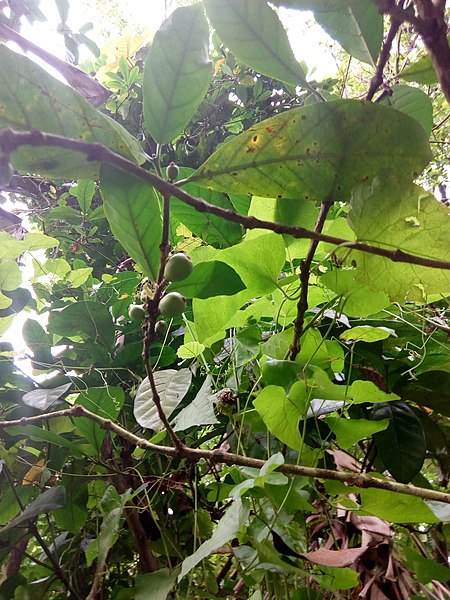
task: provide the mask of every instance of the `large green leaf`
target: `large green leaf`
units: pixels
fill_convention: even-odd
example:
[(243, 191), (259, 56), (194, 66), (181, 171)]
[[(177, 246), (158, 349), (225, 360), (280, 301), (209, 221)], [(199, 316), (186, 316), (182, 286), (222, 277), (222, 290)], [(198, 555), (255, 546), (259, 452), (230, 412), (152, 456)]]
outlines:
[(245, 285), (236, 271), (224, 262), (218, 261), (206, 261), (195, 265), (193, 271), (185, 280), (171, 284), (167, 290), (176, 290), (189, 298), (209, 298), (223, 295), (228, 296), (233, 295), (245, 289)]
[[(106, 387), (90, 388), (85, 392), (81, 392), (77, 398), (76, 403), (105, 419), (115, 420), (118, 416), (123, 405), (125, 397), (123, 390), (119, 387), (105, 386)], [(73, 420), (79, 432), (90, 442), (97, 452), (100, 451), (102, 443), (107, 431), (101, 428), (99, 424), (88, 418), (83, 417)]]
[(51, 333), (66, 337), (73, 337), (80, 336), (84, 339), (88, 339), (101, 344), (110, 351), (114, 341), (115, 333), (114, 323), (109, 312), (105, 306), (99, 303), (91, 301), (82, 301), (70, 304), (60, 311), (52, 311), (50, 315), (48, 330)]
[(136, 261), (150, 279), (156, 281), (160, 262), (160, 252), (159, 247), (162, 237), (162, 223), (159, 199), (154, 189), (146, 183), (132, 175), (109, 166), (105, 165), (101, 167), (101, 187), (104, 200), (105, 213), (114, 235), (132, 258)]
[[(232, 246), (242, 238), (243, 232), (242, 228), (239, 224), (205, 212), (200, 212), (178, 199), (173, 197), (171, 200), (171, 217), (175, 219), (177, 227), (180, 221), (196, 236), (202, 239), (209, 245), (220, 248)], [(234, 210), (233, 205), (226, 194), (201, 187), (193, 183), (188, 183), (182, 187), (186, 192), (195, 197), (201, 198), (214, 205), (230, 210)], [(189, 177), (194, 173), (194, 169), (186, 168), (180, 168), (180, 179)]]
[(372, 180), (380, 172), (402, 172), (406, 178), (419, 174), (431, 157), (427, 136), (422, 126), (406, 115), (390, 108), (373, 103), (353, 100), (340, 100), (333, 102), (316, 104), (285, 112), (253, 126), (248, 130), (220, 147), (192, 176), (192, 180), (216, 190), (261, 196), (312, 199), (348, 200), (352, 189), (359, 183)]
[(63, 476), (62, 481), (66, 494), (66, 507), (54, 511), (53, 515), (58, 526), (62, 529), (75, 534), (79, 533), (85, 522), (88, 516), (87, 504), (88, 498), (88, 491), (86, 482), (80, 477), (78, 473), (71, 473)]
[(215, 550), (228, 542), (235, 537), (243, 525), (247, 522), (249, 514), (249, 506), (240, 499), (233, 502), (226, 511), (218, 523), (216, 528), (211, 538), (203, 543), (194, 553), (186, 558), (182, 564), (182, 569), (178, 579), (179, 580), (192, 570), (203, 558), (205, 558)]
[(352, 56), (363, 62), (375, 65), (383, 38), (383, 17), (376, 6), (369, 0), (356, 0), (337, 10), (321, 12), (317, 10), (314, 14), (316, 20), (327, 33), (334, 39)]
[[(351, 209), (348, 220), (358, 240), (386, 247), (390, 249), (394, 248), (429, 258), (440, 259), (447, 256), (450, 245), (450, 218), (447, 207), (436, 200), (434, 196), (415, 185), (395, 177), (386, 179), (377, 178), (372, 185), (359, 187), (352, 196)], [(358, 269), (356, 280), (369, 286), (371, 290), (383, 291), (389, 295), (390, 299), (402, 302), (406, 299), (422, 301), (429, 294), (444, 294), (450, 292), (450, 271), (435, 269), (404, 263), (395, 262), (367, 253), (352, 253), (351, 259)]]
[(391, 522), (398, 523), (438, 523), (439, 519), (421, 498), (380, 489), (370, 489), (360, 489), (361, 507), (361, 513), (372, 515)]
[(209, 33), (208, 27), (201, 4), (176, 9), (163, 24), (156, 34), (145, 62), (143, 84), (144, 125), (156, 141), (161, 144), (168, 143), (182, 131), (192, 117), (208, 89), (212, 74), (212, 67), (208, 55)]
[(385, 467), (398, 482), (408, 483), (419, 473), (424, 461), (426, 450), (426, 440), (421, 421), (405, 402), (397, 401), (375, 404), (370, 414), (370, 419), (377, 420), (390, 419), (389, 428), (375, 434), (374, 438), (379, 455)]
[[(154, 374), (154, 379), (155, 387), (159, 397), (162, 410), (167, 417), (169, 417), (184, 397), (188, 391), (191, 383), (192, 374), (189, 369), (184, 368), (179, 370), (169, 369), (158, 371)], [(134, 402), (134, 415), (138, 423), (143, 427), (156, 431), (160, 431), (164, 429), (164, 425), (161, 420), (155, 403), (153, 399), (154, 394), (147, 376), (142, 382), (137, 391)]]
[(264, 2), (235, 0), (203, 0), (208, 17), (219, 36), (227, 47), (240, 59), (257, 71), (282, 82), (290, 84), (307, 86), (303, 69), (296, 59), (290, 46), (287, 34), (274, 10)]
[(272, 3), (276, 5), (283, 6), (290, 8), (302, 10), (317, 11), (325, 12), (329, 11), (334, 12), (353, 4), (356, 0), (274, 0)]
[(137, 576), (135, 586), (136, 600), (149, 600), (151, 596), (151, 600), (165, 600), (175, 584), (178, 572), (176, 570), (172, 572), (168, 568), (164, 568), (151, 573), (144, 573)]
[(56, 509), (64, 507), (66, 502), (65, 491), (64, 486), (57, 486), (46, 490), (28, 505), (18, 516), (13, 519), (6, 525), (0, 529), (0, 535), (11, 529), (19, 525), (25, 524), (30, 520), (42, 514), (50, 512)]
[[(305, 407), (308, 403), (307, 398), (306, 386), (302, 385), (296, 387), (296, 393), (288, 397), (283, 387), (272, 385), (267, 385), (258, 395), (253, 403), (255, 408), (270, 432), (278, 438), (282, 443), (295, 450), (301, 451), (304, 444), (303, 440), (300, 434), (298, 425), (300, 420), (305, 414)], [(300, 389), (301, 387), (302, 393), (300, 398)]]
[[(0, 45), (0, 62), (2, 66), (0, 73), (0, 129), (9, 127), (18, 130), (38, 130), (88, 142), (98, 142), (118, 153), (137, 162), (143, 162), (144, 155), (137, 141), (122, 127), (107, 116), (99, 112), (84, 98), (71, 88), (56, 79), (41, 67), (26, 57), (12, 51), (4, 45)], [(94, 160), (87, 160), (83, 154), (61, 148), (39, 147), (40, 149), (24, 146), (12, 154), (13, 166), (20, 171), (55, 177), (97, 179), (100, 165)]]
[(433, 123), (433, 105), (430, 97), (419, 88), (406, 85), (397, 85), (392, 88), (392, 95), (387, 97), (385, 102), (390, 104), (394, 108), (410, 116), (418, 121), (424, 128), (428, 135), (431, 134)]

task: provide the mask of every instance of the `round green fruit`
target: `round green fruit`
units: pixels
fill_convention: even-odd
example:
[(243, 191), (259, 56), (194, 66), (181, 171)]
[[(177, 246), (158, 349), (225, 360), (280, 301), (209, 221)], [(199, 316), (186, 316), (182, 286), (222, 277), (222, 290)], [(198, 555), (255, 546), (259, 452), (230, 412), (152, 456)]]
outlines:
[(161, 300), (159, 304), (159, 309), (161, 314), (167, 317), (172, 318), (176, 317), (180, 315), (185, 311), (186, 307), (186, 298), (177, 292), (170, 292), (164, 296)]
[(128, 312), (130, 319), (137, 322), (141, 322), (145, 319), (146, 315), (146, 311), (145, 310), (144, 305), (131, 304), (129, 307)]
[(164, 275), (166, 280), (174, 282), (181, 281), (187, 278), (191, 273), (193, 269), (193, 265), (191, 259), (185, 254), (180, 252), (173, 255), (169, 258), (165, 266)]
[(167, 323), (161, 320), (156, 322), (155, 327), (155, 332), (157, 336), (161, 339), (164, 339), (166, 336), (169, 328)]

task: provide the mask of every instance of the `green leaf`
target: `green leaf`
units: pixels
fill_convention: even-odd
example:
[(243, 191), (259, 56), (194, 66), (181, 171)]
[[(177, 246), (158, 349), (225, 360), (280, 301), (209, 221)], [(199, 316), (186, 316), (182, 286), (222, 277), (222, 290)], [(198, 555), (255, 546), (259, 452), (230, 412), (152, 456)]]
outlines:
[[(107, 116), (99, 112), (83, 97), (68, 86), (54, 78), (44, 69), (29, 59), (12, 51), (3, 44), (0, 48), (0, 62), (2, 66), (0, 74), (0, 103), (2, 110), (0, 117), (0, 129), (11, 127), (16, 130), (38, 130), (88, 142), (97, 142), (124, 156), (137, 162), (146, 160), (138, 142), (124, 128)], [(70, 150), (40, 146), (37, 151), (35, 147), (24, 146), (11, 155), (12, 162), (15, 168), (22, 172), (54, 177), (98, 179), (100, 163), (89, 159), (83, 154)]]
[(22, 274), (19, 266), (15, 260), (7, 260), (0, 263), (0, 290), (5, 291), (12, 291), (18, 288), (22, 282)]
[(388, 393), (383, 391), (371, 381), (357, 380), (352, 383), (347, 392), (347, 394), (352, 400), (352, 404), (374, 403), (394, 401), (400, 399), (399, 395), (392, 393)]
[(205, 558), (215, 550), (228, 542), (236, 536), (239, 531), (247, 522), (249, 515), (249, 506), (240, 499), (232, 503), (218, 523), (211, 538), (203, 543), (194, 553), (186, 558), (182, 564), (182, 569), (178, 579), (179, 581), (187, 574), (204, 558)]
[(362, 325), (350, 329), (342, 333), (339, 337), (346, 342), (356, 342), (360, 341), (368, 343), (374, 343), (396, 334), (394, 330), (384, 327), (374, 327), (366, 325)]
[[(125, 395), (122, 389), (118, 387), (106, 386), (105, 387), (91, 388), (85, 392), (81, 392), (77, 398), (76, 403), (105, 419), (116, 420), (122, 408), (125, 399)], [(102, 443), (107, 431), (91, 419), (86, 417), (77, 417), (74, 421), (78, 430), (91, 444), (95, 448), (97, 452), (100, 452)]]
[(423, 126), (428, 136), (431, 135), (433, 124), (433, 105), (430, 97), (424, 92), (418, 88), (405, 85), (395, 85), (392, 89), (392, 95), (387, 97), (385, 102), (390, 104), (395, 109), (408, 115), (413, 118)]
[(427, 55), (420, 58), (401, 72), (401, 76), (405, 81), (414, 82), (425, 85), (432, 85), (438, 83), (439, 80), (436, 72), (433, 66), (431, 56)]
[(319, 103), (288, 111), (254, 125), (216, 150), (196, 172), (191, 180), (216, 190), (260, 196), (321, 200), (325, 198), (347, 201), (354, 186), (364, 181), (370, 181), (381, 172), (401, 172), (407, 177), (412, 177), (420, 173), (431, 157), (427, 136), (423, 128), (413, 119), (395, 110), (375, 103), (352, 100), (339, 100), (328, 103)]
[(11, 529), (20, 525), (25, 524), (30, 520), (42, 514), (48, 513), (56, 509), (64, 507), (66, 502), (65, 490), (63, 486), (57, 486), (46, 490), (28, 505), (18, 516), (13, 519), (6, 525), (0, 529), (0, 534), (4, 534)]
[(260, 392), (253, 403), (255, 408), (270, 432), (274, 434), (282, 443), (297, 451), (301, 451), (304, 446), (304, 443), (299, 431), (298, 425), (301, 417), (305, 415), (305, 406), (307, 402), (306, 389), (303, 383), (302, 389), (303, 395), (298, 388), (294, 397), (289, 398), (282, 387), (273, 385), (269, 385)]
[(84, 339), (88, 339), (101, 344), (108, 351), (110, 351), (114, 342), (115, 334), (115, 327), (108, 309), (103, 305), (97, 302), (89, 301), (84, 302), (76, 302), (68, 305), (60, 311), (52, 311), (50, 315), (48, 329), (49, 333), (57, 334), (61, 336), (74, 337), (80, 336)]
[(137, 575), (135, 582), (135, 600), (165, 600), (175, 584), (178, 572), (178, 570), (172, 571), (166, 568), (154, 572)]
[(322, 12), (330, 11), (335, 12), (353, 4), (355, 0), (274, 0), (273, 4), (301, 10), (319, 11)]
[(217, 396), (212, 391), (212, 381), (209, 375), (202, 385), (195, 398), (183, 409), (179, 412), (174, 421), (173, 427), (175, 431), (183, 431), (193, 426), (206, 425), (211, 425), (218, 422), (214, 412), (214, 402), (217, 401)]
[[(403, 398), (429, 408), (450, 418), (450, 373), (444, 371), (434, 370), (419, 374), (415, 379), (407, 384), (401, 391)], [(448, 357), (446, 354), (446, 362), (448, 365)]]
[(72, 383), (68, 383), (52, 389), (37, 389), (26, 393), (22, 398), (23, 403), (44, 412), (71, 388)]
[(183, 131), (207, 92), (212, 75), (212, 66), (208, 56), (209, 34), (208, 26), (200, 3), (187, 7), (180, 7), (173, 12), (156, 33), (144, 66), (143, 88), (144, 121), (146, 127), (156, 142), (164, 144), (169, 142)]
[(389, 419), (390, 423), (388, 428), (374, 435), (375, 444), (384, 466), (398, 482), (408, 483), (421, 471), (426, 453), (426, 439), (420, 419), (405, 402), (395, 400), (395, 402), (375, 404), (370, 414), (370, 419), (375, 420)]
[(389, 419), (377, 421), (376, 422), (364, 419), (348, 419), (341, 417), (328, 416), (324, 420), (332, 432), (336, 437), (336, 444), (341, 448), (345, 450), (350, 448), (359, 441), (369, 438), (374, 434), (387, 428), (389, 424)]
[(173, 283), (169, 286), (168, 291), (176, 290), (188, 298), (200, 298), (204, 299), (222, 295), (227, 296), (233, 295), (247, 288), (246, 287), (239, 275), (234, 269), (224, 262), (218, 261), (208, 261), (199, 263), (195, 265), (193, 271), (187, 278), (182, 281)]
[(417, 579), (424, 584), (429, 584), (432, 580), (447, 583), (450, 579), (450, 569), (434, 560), (425, 557), (404, 545), (402, 551), (406, 558), (405, 564), (414, 574)]
[(37, 442), (44, 442), (52, 444), (59, 448), (61, 447), (66, 448), (76, 456), (84, 456), (83, 449), (75, 443), (68, 440), (63, 436), (48, 430), (32, 425), (27, 425), (25, 426), (13, 426), (8, 428), (8, 433), (13, 436), (19, 436), (27, 438)]
[(285, 83), (309, 87), (306, 81), (306, 75), (301, 66), (296, 59), (290, 46), (287, 34), (275, 11), (264, 2), (242, 2), (242, 0), (204, 0), (207, 15), (217, 33), (225, 45), (241, 60), (258, 72)]
[(65, 531), (76, 534), (80, 532), (88, 516), (87, 504), (88, 498), (88, 491), (86, 483), (79, 477), (77, 473), (71, 473), (62, 477), (62, 483), (64, 486), (66, 494), (66, 507), (54, 511), (53, 515), (58, 526)]
[[(190, 369), (185, 368), (178, 370), (170, 369), (158, 371), (154, 374), (154, 380), (156, 388), (164, 414), (169, 417), (187, 393), (190, 387), (192, 375)], [(158, 432), (164, 430), (164, 425), (161, 420), (155, 403), (153, 400), (153, 392), (147, 376), (138, 388), (134, 402), (134, 415), (137, 421), (141, 426)]]
[(72, 195), (76, 197), (82, 213), (85, 215), (90, 211), (92, 200), (95, 193), (95, 182), (91, 180), (79, 180), (76, 186), (72, 187), (70, 191)]
[(161, 209), (158, 197), (154, 189), (146, 183), (134, 176), (104, 164), (101, 169), (101, 186), (104, 203), (105, 214), (110, 224), (112, 232), (134, 261), (138, 263), (145, 273), (152, 281), (156, 280), (159, 268), (160, 258), (159, 246), (162, 238), (162, 230)]
[[(436, 201), (434, 196), (413, 184), (394, 177), (386, 179), (376, 178), (370, 186), (361, 186), (353, 192), (348, 220), (358, 240), (389, 248), (394, 248), (428, 258), (439, 259), (446, 255), (450, 246), (450, 217), (447, 206)], [(351, 259), (357, 266), (357, 280), (369, 286), (371, 290), (386, 292), (392, 301), (402, 302), (406, 299), (422, 301), (430, 294), (445, 294), (450, 292), (450, 271), (435, 269), (404, 263), (395, 262), (367, 253), (351, 252)]]
[(383, 38), (383, 17), (378, 8), (369, 0), (355, 0), (336, 11), (314, 12), (315, 19), (326, 32), (334, 39), (352, 56), (363, 62), (375, 66)]
[(73, 286), (71, 287), (77, 288), (83, 285), (89, 278), (92, 274), (93, 268), (91, 267), (84, 267), (86, 268), (81, 268), (73, 270), (66, 276), (66, 280)]
[(394, 523), (413, 523), (417, 522), (426, 523), (436, 523), (440, 521), (422, 499), (409, 495), (402, 494), (385, 490), (372, 488), (359, 490), (361, 501), (361, 513), (375, 516)]
[(324, 285), (338, 295), (344, 298), (345, 302), (342, 308), (343, 312), (348, 316), (361, 317), (366, 317), (379, 312), (391, 304), (391, 302), (387, 294), (382, 291), (373, 291), (368, 286), (356, 280), (357, 270), (343, 269), (333, 269), (320, 277), (320, 283)]
[[(232, 246), (242, 238), (243, 232), (241, 225), (221, 218), (212, 214), (200, 212), (176, 198), (171, 198), (171, 216), (175, 218), (176, 222), (180, 222), (186, 226), (194, 235), (200, 238), (210, 245), (218, 248)], [(229, 198), (226, 194), (201, 187), (193, 183), (188, 183), (182, 186), (182, 189), (194, 197), (200, 198), (216, 206), (229, 210), (235, 210), (233, 205)], [(195, 172), (192, 168), (180, 168), (180, 179), (188, 178)]]

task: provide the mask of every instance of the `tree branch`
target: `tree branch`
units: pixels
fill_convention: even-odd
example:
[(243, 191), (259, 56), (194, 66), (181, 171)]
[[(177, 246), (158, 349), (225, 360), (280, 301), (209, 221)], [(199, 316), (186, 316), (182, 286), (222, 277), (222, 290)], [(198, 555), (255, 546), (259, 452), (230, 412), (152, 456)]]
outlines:
[(18, 132), (11, 129), (0, 130), (0, 148), (3, 153), (10, 153), (24, 145), (29, 145), (35, 147), (44, 146), (64, 148), (84, 153), (88, 160), (105, 163), (132, 174), (153, 186), (162, 194), (168, 193), (200, 212), (204, 212), (216, 215), (226, 220), (241, 224), (245, 229), (265, 229), (281, 234), (286, 233), (297, 239), (311, 239), (384, 257), (394, 262), (399, 262), (440, 269), (450, 270), (450, 261), (446, 261), (418, 256), (399, 250), (390, 250), (359, 241), (352, 241), (312, 231), (302, 227), (296, 227), (243, 215), (211, 204), (203, 200), (192, 196), (179, 188), (175, 185), (140, 167), (134, 163), (100, 144), (80, 141), (38, 131), (24, 132)]
[[(319, 242), (316, 240), (312, 240), (307, 254), (304, 260), (301, 261), (300, 270), (300, 277), (301, 291), (299, 300), (297, 304), (297, 314), (294, 326), (294, 337), (290, 349), (290, 360), (295, 360), (300, 350), (300, 338), (302, 337), (305, 314), (308, 308), (308, 291), (311, 265)], [(321, 208), (319, 213), (314, 231), (318, 233), (322, 232), (329, 210), (333, 204), (333, 200), (326, 200), (321, 203)]]
[[(110, 420), (101, 417), (79, 405), (75, 405), (71, 408), (35, 416), (0, 422), (0, 430), (6, 429), (13, 426), (23, 426), (61, 417), (87, 417), (98, 423), (103, 429), (110, 431), (127, 440), (138, 447), (155, 453), (184, 459), (195, 462), (200, 460), (204, 460), (217, 464), (237, 465), (261, 469), (265, 464), (264, 460), (243, 456), (219, 450), (207, 450), (191, 448), (184, 446), (180, 449), (158, 445), (136, 435)], [(278, 467), (278, 471), (283, 473), (313, 478), (338, 481), (361, 488), (373, 488), (400, 493), (421, 498), (450, 504), (450, 494), (430, 489), (422, 488), (385, 479), (380, 479), (374, 476), (359, 473), (335, 471), (330, 469), (315, 468), (285, 463)]]
[(383, 82), (383, 73), (390, 56), (391, 47), (397, 33), (401, 25), (401, 21), (391, 17), (390, 27), (383, 45), (378, 61), (375, 73), (371, 80), (368, 92), (366, 96), (366, 100), (371, 100)]

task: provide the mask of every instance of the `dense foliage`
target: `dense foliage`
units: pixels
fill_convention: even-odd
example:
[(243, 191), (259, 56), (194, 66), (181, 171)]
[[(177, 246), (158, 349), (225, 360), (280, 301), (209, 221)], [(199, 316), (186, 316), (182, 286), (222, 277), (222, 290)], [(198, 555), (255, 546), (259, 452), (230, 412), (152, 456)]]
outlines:
[[(0, 2), (0, 36), (35, 54), (63, 76), (68, 85), (7, 43), (0, 45), (0, 180), (4, 199), (21, 203), (15, 214), (0, 207), (0, 333), (17, 332), (21, 322), (29, 369), (9, 342), (0, 341), (0, 524), (1, 600), (220, 598), (284, 599), (353, 598), (448, 598), (450, 399), (449, 305), (450, 289), (450, 226), (446, 202), (447, 102), (450, 95), (445, 2), (353, 0), (204, 0), (174, 9), (148, 45), (127, 35), (113, 57), (101, 53), (85, 28), (72, 32), (68, 0), (57, 0), (63, 38), (73, 64), (83, 44), (94, 54), (81, 68), (48, 55), (20, 35), (21, 22), (45, 19), (37, 0)], [(315, 20), (334, 38), (342, 66), (336, 78), (315, 82), (295, 58), (279, 15), (280, 7), (313, 11)]]

